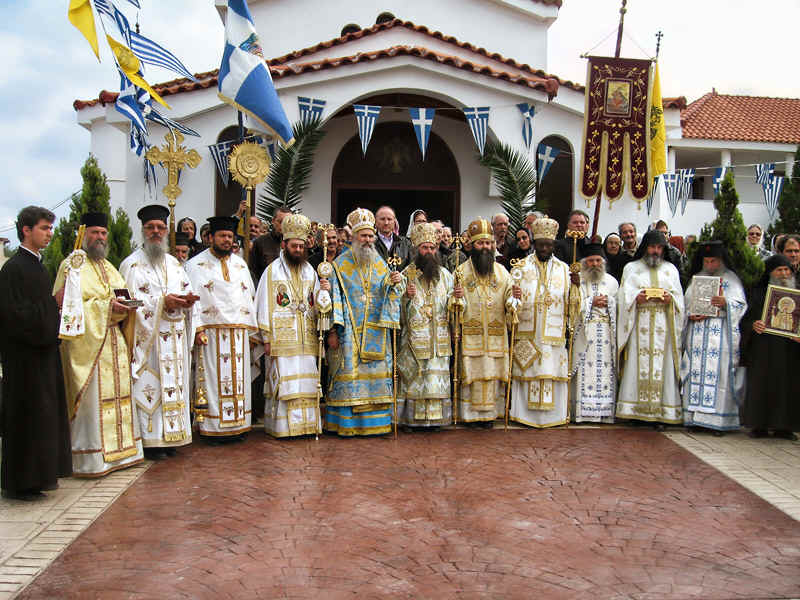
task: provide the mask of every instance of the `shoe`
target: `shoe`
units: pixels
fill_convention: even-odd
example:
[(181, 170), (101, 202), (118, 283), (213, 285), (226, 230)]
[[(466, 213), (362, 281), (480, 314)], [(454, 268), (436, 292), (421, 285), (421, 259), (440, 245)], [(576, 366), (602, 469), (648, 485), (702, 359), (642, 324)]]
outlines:
[(165, 454), (169, 457), (173, 457), (177, 455), (178, 453), (176, 448), (172, 447), (168, 447), (164, 449)]
[(725, 433), (725, 432), (718, 430), (712, 430), (712, 435), (715, 437), (723, 437)]
[(665, 430), (666, 429), (664, 424), (658, 423), (654, 425), (654, 429), (658, 432), (664, 432)]
[(774, 430), (774, 437), (791, 441), (797, 441), (798, 437), (790, 430)]
[(765, 429), (752, 429), (748, 434), (749, 437), (755, 439), (768, 437), (768, 431)]
[(144, 454), (145, 458), (157, 461), (166, 458), (166, 453), (164, 449), (160, 448), (144, 448)]
[(494, 426), (494, 421), (480, 421), (478, 426), (484, 429), (492, 429)]
[(408, 425), (402, 425), (401, 424), (400, 429), (404, 434), (410, 434), (415, 432), (414, 428)]
[(3, 498), (25, 501), (34, 501), (46, 498), (46, 495), (40, 491), (36, 490), (28, 490), (16, 492), (11, 492), (3, 489), (1, 494)]

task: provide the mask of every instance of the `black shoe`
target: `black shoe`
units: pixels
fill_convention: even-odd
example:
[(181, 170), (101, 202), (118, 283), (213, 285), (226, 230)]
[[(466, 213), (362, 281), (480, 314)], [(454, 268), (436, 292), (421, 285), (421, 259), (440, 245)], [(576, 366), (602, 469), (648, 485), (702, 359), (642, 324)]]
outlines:
[(177, 455), (178, 453), (176, 448), (172, 447), (168, 447), (164, 449), (165, 454), (169, 457), (173, 457)]
[(798, 437), (790, 430), (774, 430), (774, 437), (791, 441), (797, 441)]
[(16, 492), (11, 492), (3, 489), (1, 494), (3, 498), (25, 501), (34, 501), (46, 498), (46, 495), (40, 491), (36, 490), (28, 490)]
[(401, 424), (400, 429), (403, 433), (408, 434), (414, 433), (415, 429), (412, 427), (408, 425), (402, 425)]
[(724, 431), (718, 430), (712, 430), (712, 435), (715, 437), (723, 437), (725, 433)]
[(480, 421), (478, 426), (484, 429), (492, 429), (494, 426), (494, 421)]
[(144, 448), (144, 454), (145, 458), (152, 460), (160, 460), (166, 458), (166, 453), (164, 449), (160, 448)]
[(756, 428), (758, 429), (754, 429), (749, 432), (748, 436), (755, 439), (768, 437), (768, 431), (765, 429), (760, 429)]
[(664, 424), (658, 423), (654, 425), (654, 429), (658, 432), (664, 432), (665, 430), (666, 429)]

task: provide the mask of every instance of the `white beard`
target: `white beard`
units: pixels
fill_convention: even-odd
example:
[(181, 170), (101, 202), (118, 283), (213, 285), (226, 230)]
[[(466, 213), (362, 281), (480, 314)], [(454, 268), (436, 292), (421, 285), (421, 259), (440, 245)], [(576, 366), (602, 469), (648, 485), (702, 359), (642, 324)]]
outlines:
[(589, 268), (583, 267), (581, 274), (581, 279), (589, 283), (599, 283), (603, 279), (605, 274), (605, 270), (601, 267), (595, 268)]
[(163, 238), (160, 242), (152, 242), (146, 239), (143, 243), (142, 249), (151, 262), (161, 262), (163, 259), (169, 248), (167, 239)]
[(796, 282), (794, 276), (790, 276), (786, 278), (771, 276), (769, 279), (769, 284), (783, 287), (792, 288), (796, 288)]
[(379, 255), (373, 246), (364, 247), (356, 245), (352, 245), (352, 251), (353, 255), (358, 263), (363, 265), (370, 264), (376, 261)]

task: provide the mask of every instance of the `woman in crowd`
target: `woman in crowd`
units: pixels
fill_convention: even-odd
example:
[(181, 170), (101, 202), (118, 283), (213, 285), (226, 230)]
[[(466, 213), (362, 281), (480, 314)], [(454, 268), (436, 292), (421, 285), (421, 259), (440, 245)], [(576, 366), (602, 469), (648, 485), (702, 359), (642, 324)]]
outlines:
[(764, 247), (763, 240), (763, 231), (760, 225), (756, 224), (751, 224), (747, 230), (747, 240), (748, 244), (758, 255), (763, 261), (773, 254), (768, 249)]
[(632, 260), (632, 257), (625, 253), (621, 252), (622, 242), (621, 238), (617, 233), (613, 232), (607, 235), (603, 243), (603, 249), (605, 253), (607, 261), (607, 272), (613, 276), (617, 281), (621, 281), (621, 276), (625, 265)]
[(189, 258), (191, 258), (203, 251), (205, 248), (196, 238), (197, 231), (196, 224), (190, 217), (184, 217), (177, 222), (177, 230), (186, 234), (189, 238)]

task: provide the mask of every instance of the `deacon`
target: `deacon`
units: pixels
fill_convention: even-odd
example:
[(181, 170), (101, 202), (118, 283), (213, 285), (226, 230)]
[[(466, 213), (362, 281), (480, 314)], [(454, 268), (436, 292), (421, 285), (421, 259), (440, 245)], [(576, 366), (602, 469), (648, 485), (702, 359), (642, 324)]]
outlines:
[(665, 259), (667, 240), (663, 233), (653, 230), (645, 234), (632, 262), (625, 266), (617, 298), (618, 322), (617, 336), (622, 374), (616, 412), (618, 417), (656, 423), (656, 429), (663, 432), (664, 424), (682, 424), (682, 407), (678, 389), (680, 345), (684, 315), (684, 299), (677, 268)]
[(80, 219), (85, 231), (81, 247), (69, 255), (60, 265), (53, 290), (57, 301), (62, 304), (61, 350), (68, 409), (71, 425), (73, 474), (80, 477), (96, 477), (143, 461), (142, 443), (132, 395), (131, 368), (128, 345), (120, 325), (137, 309), (126, 306), (123, 302), (130, 293), (122, 276), (106, 258), (108, 250), (108, 215), (100, 212), (88, 212)]
[(453, 276), (441, 266), (436, 229), (433, 224), (421, 223), (412, 227), (411, 242), (416, 251), (414, 262), (403, 271), (407, 284), (406, 292), (401, 301), (401, 335), (398, 356), (399, 385), (398, 398), (398, 419), (405, 427), (435, 428), (452, 423), (451, 385), (450, 376), (451, 338), (449, 323), (448, 303), (453, 293)]
[(461, 285), (454, 285), (454, 302), (463, 303), (461, 341), (459, 361), (460, 367), (459, 420), (490, 429), (499, 414), (504, 414), (506, 385), (508, 381), (509, 348), (506, 324), (512, 319), (516, 301), (511, 299), (512, 288), (511, 279), (507, 270), (495, 261), (494, 235), (491, 224), (486, 220), (479, 218), (470, 224), (467, 231), (472, 248), (469, 252), (469, 259), (457, 267), (456, 279), (460, 281)]
[(797, 288), (790, 259), (781, 254), (775, 254), (766, 259), (763, 277), (751, 293), (751, 301), (742, 321), (742, 346), (743, 362), (747, 367), (746, 397), (742, 414), (743, 425), (750, 428), (750, 436), (756, 438), (767, 437), (771, 429), (775, 437), (796, 441), (795, 431), (800, 431), (800, 378), (800, 351), (797, 322), (793, 324), (795, 337), (786, 337), (764, 332), (767, 325), (762, 318), (767, 289), (771, 285), (788, 288)]
[(267, 267), (259, 282), (256, 299), (258, 323), (266, 354), (266, 372), (264, 424), (266, 432), (275, 437), (284, 437), (317, 434), (320, 423), (318, 408), (318, 336), (317, 323), (319, 310), (329, 310), (331, 305), (329, 293), (330, 284), (327, 280), (319, 281), (315, 271), (306, 259), (305, 241), (310, 233), (310, 220), (302, 214), (289, 214), (282, 221), (283, 248), (278, 258)]
[(348, 215), (347, 224), (352, 232), (352, 244), (341, 253), (333, 263), (335, 276), (332, 282), (333, 314), (333, 327), (328, 334), (330, 383), (326, 404), (325, 429), (343, 436), (381, 434), (391, 432), (393, 391), (392, 384), (392, 337), (389, 330), (399, 328), (400, 297), (405, 291), (402, 274), (391, 270), (375, 249), (375, 217), (369, 210), (358, 208)]
[[(199, 434), (222, 440), (235, 441), (242, 440), (251, 427), (251, 343), (255, 344), (257, 339), (257, 326), (253, 284), (246, 262), (232, 253), (238, 220), (234, 217), (213, 217), (209, 219), (212, 245), (185, 264), (192, 290), (200, 296), (193, 314), (192, 326), (195, 330), (195, 393), (205, 397), (208, 403), (207, 414), (197, 421)], [(260, 348), (252, 358), (257, 359), (261, 354)]]
[(2, 410), (0, 414), (0, 426), (2, 434), (2, 497), (33, 500), (42, 496), (41, 491), (58, 488), (58, 477), (67, 477), (72, 473), (69, 429), (61, 364), (58, 348), (59, 317), (57, 304), (50, 292), (50, 277), (41, 262), (41, 252), (51, 240), (55, 215), (45, 208), (30, 206), (20, 212), (16, 220), (17, 233), (21, 243), (17, 253), (0, 268), (0, 357), (2, 361)]
[(510, 419), (537, 428), (557, 426), (567, 422), (568, 382), (568, 356), (566, 346), (567, 316), (569, 300), (570, 278), (569, 267), (553, 254), (558, 227), (558, 222), (545, 216), (536, 220), (532, 225), (535, 253), (528, 256), (520, 268), (522, 277), (514, 283), (514, 297), (521, 300), (518, 315), (519, 321), (513, 353)]
[(593, 422), (614, 423), (617, 373), (616, 330), (616, 300), (619, 286), (616, 279), (606, 271), (606, 260), (601, 244), (590, 243), (583, 246), (584, 257), (581, 261), (580, 306), (575, 325), (575, 335), (572, 349), (573, 355), (573, 371), (570, 375), (576, 377), (573, 383), (575, 415), (575, 422)]
[(190, 399), (191, 351), (193, 340), (191, 329), (191, 309), (197, 297), (193, 295), (188, 276), (178, 260), (169, 254), (168, 227), (169, 208), (157, 205), (148, 205), (139, 210), (137, 214), (142, 223), (142, 246), (121, 262), (120, 271), (132, 296), (144, 304), (134, 315), (132, 360), (133, 397), (136, 404), (145, 457), (155, 459), (176, 455), (176, 447), (191, 443)]
[(740, 426), (737, 399), (742, 391), (736, 387), (740, 341), (739, 324), (747, 308), (745, 291), (737, 275), (731, 268), (727, 253), (722, 241), (702, 242), (695, 255), (691, 274), (718, 278), (717, 288), (710, 300), (710, 305), (718, 311), (718, 316), (692, 315), (690, 309), (700, 293), (694, 277), (685, 294), (687, 318), (684, 323), (684, 351), (681, 363), (684, 421), (686, 426), (711, 429), (715, 435), (721, 435), (725, 430), (737, 430)]

